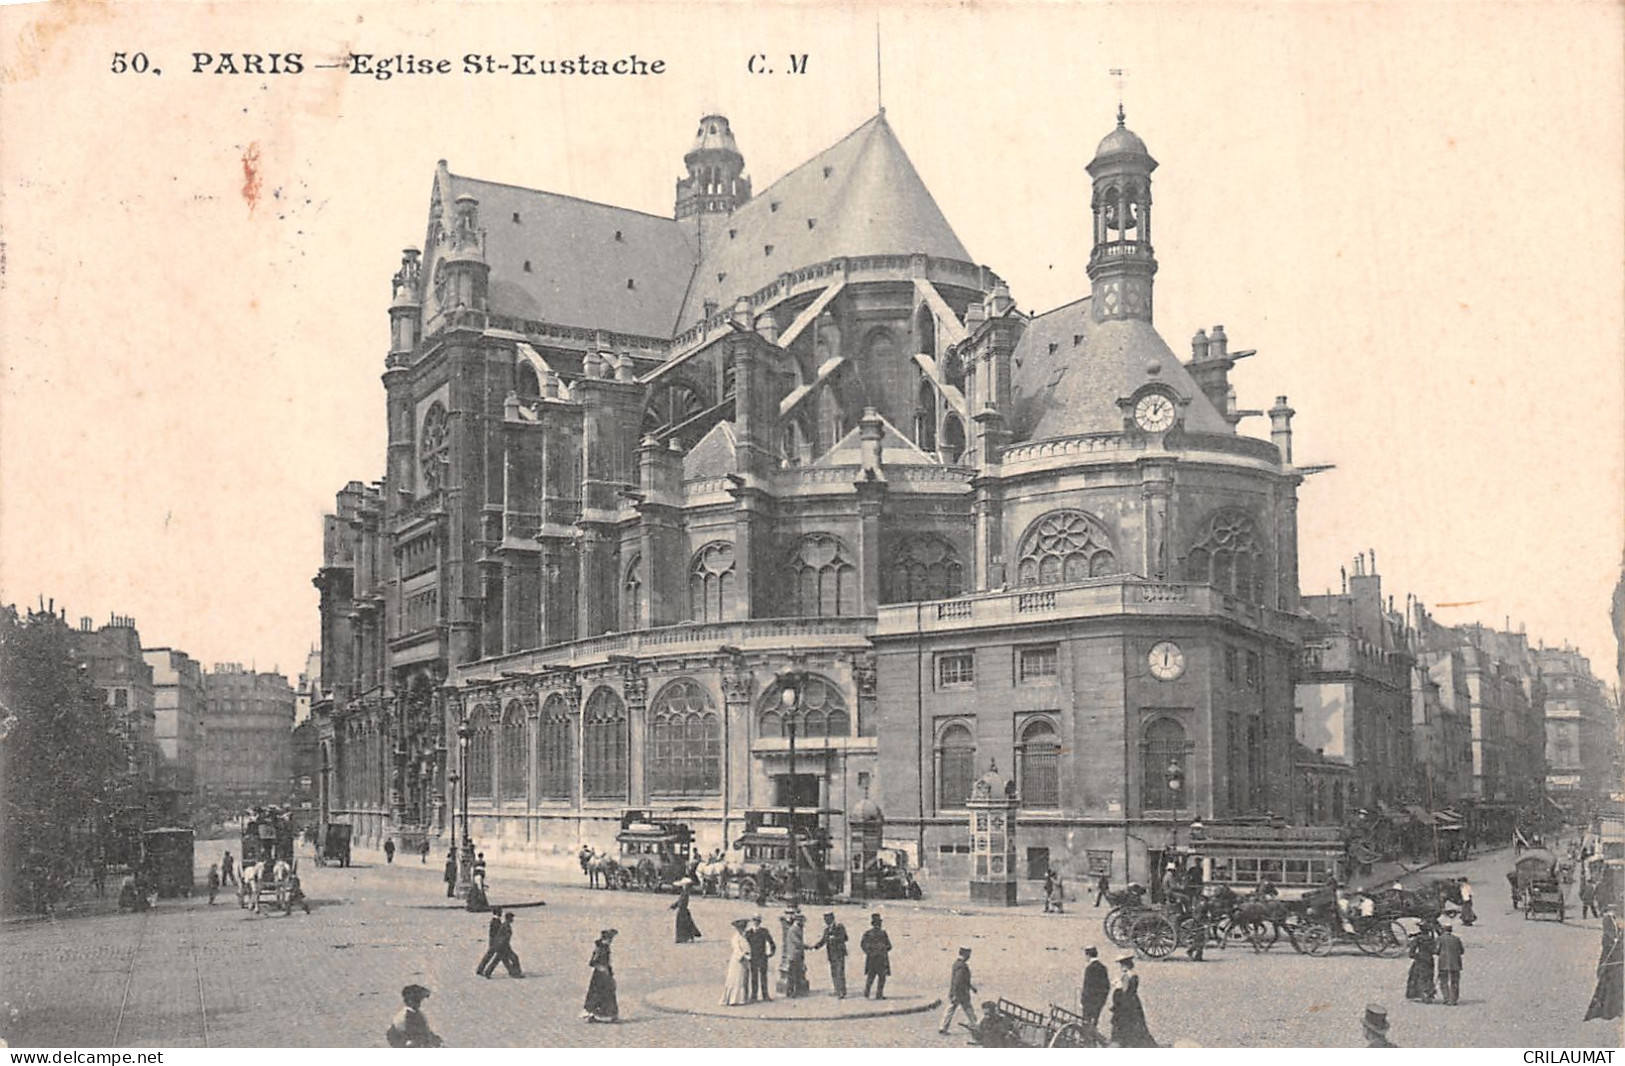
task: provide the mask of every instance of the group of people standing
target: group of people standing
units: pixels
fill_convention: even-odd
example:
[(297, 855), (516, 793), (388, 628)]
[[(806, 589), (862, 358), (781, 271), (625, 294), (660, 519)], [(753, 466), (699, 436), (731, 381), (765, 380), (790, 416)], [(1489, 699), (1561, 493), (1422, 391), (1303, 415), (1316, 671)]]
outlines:
[(1432, 1004), (1441, 994), (1444, 1005), (1459, 1006), (1460, 985), (1465, 945), (1454, 932), (1452, 924), (1434, 919), (1424, 919), (1418, 931), (1410, 937), (1409, 954), (1412, 961), (1407, 974), (1406, 999)]
[[(811, 993), (806, 964), (806, 951), (824, 950), (829, 967), (832, 995), (839, 999), (847, 998), (846, 973), (849, 933), (833, 911), (823, 914), (824, 925), (818, 940), (808, 944), (805, 930), (806, 918), (793, 903), (781, 917), (784, 982), (782, 992), (785, 998), (801, 998)], [(772, 1000), (769, 962), (781, 951), (771, 932), (763, 926), (760, 915), (734, 920), (721, 1004), (725, 1006), (737, 1006)], [(865, 998), (885, 999), (885, 984), (890, 972), (891, 941), (879, 914), (874, 914), (859, 946), (865, 956)]]

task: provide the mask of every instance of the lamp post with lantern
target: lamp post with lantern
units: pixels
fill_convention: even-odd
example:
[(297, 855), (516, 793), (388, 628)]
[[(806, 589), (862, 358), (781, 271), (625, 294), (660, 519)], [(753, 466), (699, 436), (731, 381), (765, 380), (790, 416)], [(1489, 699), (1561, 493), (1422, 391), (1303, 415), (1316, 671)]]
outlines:
[(461, 782), (458, 797), (462, 825), (455, 891), (456, 898), (465, 898), (472, 883), (472, 868), (474, 861), (474, 849), (470, 834), (468, 808), (468, 760), (473, 731), (472, 726), (466, 716), (460, 722), (457, 730), (459, 754), (459, 771), (452, 775), (453, 783)]
[(783, 712), (788, 743), (788, 796), (790, 871), (790, 900), (800, 902), (799, 853), (797, 815), (797, 778), (796, 745), (798, 720), (802, 709), (802, 697), (808, 675), (802, 671), (788, 671), (779, 675), (781, 708)]
[[(1175, 861), (1173, 857), (1177, 854), (1178, 840), (1179, 817), (1184, 779), (1183, 768), (1177, 760), (1171, 760), (1166, 769), (1166, 785), (1172, 805), (1171, 826), (1172, 843), (1170, 850), (1170, 866)], [(1164, 875), (1164, 882), (1168, 880)], [(1164, 892), (1167, 887), (1165, 882)]]

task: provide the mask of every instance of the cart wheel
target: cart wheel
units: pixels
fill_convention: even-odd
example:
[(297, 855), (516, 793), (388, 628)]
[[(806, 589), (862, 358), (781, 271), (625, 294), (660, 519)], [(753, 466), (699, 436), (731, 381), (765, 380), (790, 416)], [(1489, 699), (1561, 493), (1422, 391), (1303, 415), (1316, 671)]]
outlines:
[(1301, 950), (1312, 956), (1323, 957), (1330, 953), (1333, 942), (1331, 930), (1323, 925), (1315, 924), (1303, 928), (1297, 938), (1297, 943)]
[(1389, 922), (1385, 928), (1386, 938), (1381, 954), (1385, 957), (1395, 958), (1407, 955), (1409, 948), (1409, 937), (1404, 927), (1398, 920)]
[(624, 890), (630, 890), (634, 888), (636, 884), (635, 876), (633, 871), (624, 867), (619, 870), (618, 883), (619, 887)]
[(1141, 917), (1134, 925), (1132, 937), (1135, 950), (1148, 958), (1163, 959), (1170, 955), (1178, 944), (1178, 930), (1173, 921), (1165, 915), (1154, 914)]
[(749, 875), (745, 875), (738, 880), (739, 898), (743, 900), (755, 899), (758, 891), (758, 883), (756, 877)]
[(1119, 947), (1128, 947), (1132, 945), (1133, 937), (1134, 912), (1124, 907), (1115, 907), (1104, 918), (1103, 927), (1105, 934), (1112, 943)]

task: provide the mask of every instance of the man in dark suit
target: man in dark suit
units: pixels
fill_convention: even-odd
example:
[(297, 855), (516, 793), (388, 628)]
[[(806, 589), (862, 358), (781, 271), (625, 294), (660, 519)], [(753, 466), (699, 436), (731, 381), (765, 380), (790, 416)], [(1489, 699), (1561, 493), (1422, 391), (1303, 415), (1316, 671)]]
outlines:
[(1462, 961), (1465, 949), (1463, 943), (1453, 932), (1453, 925), (1443, 922), (1442, 931), (1436, 942), (1438, 976), (1444, 1004), (1453, 1006), (1459, 1003), (1461, 973), (1463, 968)]
[(777, 946), (769, 930), (763, 927), (760, 915), (754, 915), (751, 921), (751, 926), (744, 934), (750, 946), (750, 983), (749, 1002), (770, 1001), (769, 960), (776, 954)]
[(449, 849), (444, 868), (444, 879), (446, 886), (446, 898), (453, 898), (458, 876), (458, 861), (454, 850)]
[(1087, 946), (1084, 951), (1089, 960), (1084, 972), (1080, 1000), (1080, 1014), (1088, 1024), (1098, 1027), (1100, 1014), (1110, 995), (1111, 985), (1109, 973), (1104, 963), (1099, 960), (1097, 948)]
[(938, 1033), (948, 1035), (954, 1014), (961, 1009), (966, 1015), (973, 1030), (977, 1027), (978, 1021), (971, 997), (976, 990), (973, 984), (969, 961), (972, 951), (967, 947), (960, 947), (958, 956), (951, 969), (948, 1003), (945, 1009)]
[(871, 928), (865, 932), (860, 941), (860, 947), (865, 955), (865, 997), (868, 998), (872, 989), (876, 1000), (885, 1000), (884, 990), (887, 978), (890, 974), (889, 955), (892, 946), (889, 936), (883, 928), (881, 915), (874, 913), (871, 917)]
[(476, 975), (488, 978), (505, 951), (503, 939), (504, 927), (502, 913), (498, 907), (492, 910), (488, 928), (488, 942), (486, 950), (476, 967)]
[(825, 925), (819, 940), (811, 946), (809, 950), (826, 949), (834, 995), (840, 999), (846, 998), (845, 968), (848, 951), (848, 934), (844, 924), (837, 922), (835, 912), (825, 912), (824, 917)]

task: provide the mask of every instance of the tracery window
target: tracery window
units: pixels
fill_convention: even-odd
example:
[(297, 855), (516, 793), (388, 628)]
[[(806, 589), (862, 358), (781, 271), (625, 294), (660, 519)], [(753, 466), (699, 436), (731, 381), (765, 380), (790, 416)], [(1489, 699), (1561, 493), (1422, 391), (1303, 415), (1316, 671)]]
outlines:
[(1026, 808), (1058, 808), (1060, 804), (1059, 789), (1059, 765), (1060, 745), (1054, 724), (1048, 718), (1035, 718), (1025, 726), (1021, 734), (1018, 755), (1018, 787), (1022, 806)]
[(967, 726), (955, 722), (942, 730), (938, 740), (937, 754), (938, 809), (956, 809), (964, 807), (972, 788), (975, 776), (975, 763), (976, 747), (974, 737)]
[[(1142, 808), (1146, 810), (1172, 810), (1181, 805), (1189, 806), (1186, 795), (1188, 788), (1186, 732), (1181, 724), (1170, 718), (1162, 717), (1154, 720), (1145, 727), (1142, 745), (1142, 775), (1141, 786)], [(1181, 789), (1170, 789), (1170, 768), (1175, 768), (1181, 781)]]
[(648, 787), (651, 794), (706, 794), (719, 792), (721, 758), (720, 719), (708, 694), (694, 681), (685, 679), (672, 682), (660, 691), (649, 709)]
[(470, 739), (468, 755), (468, 787), (470, 797), (489, 799), (493, 796), (493, 761), (494, 727), (492, 719), (495, 709), (482, 704), (472, 712), (472, 735)]
[(423, 418), (419, 440), (419, 455), (422, 484), (425, 492), (436, 492), (442, 487), (449, 459), (450, 445), (450, 430), (448, 414), (442, 403), (436, 401), (430, 405)]
[(803, 537), (789, 557), (789, 574), (794, 614), (803, 617), (832, 617), (856, 615), (858, 611), (855, 558), (853, 554), (841, 540), (827, 533), (814, 533)]
[(569, 704), (561, 694), (555, 693), (544, 702), (536, 731), (536, 762), (538, 781), (537, 788), (538, 796), (553, 799), (569, 799), (571, 795), (574, 759), (574, 746), (571, 740)]
[(842, 692), (835, 683), (815, 675), (809, 675), (802, 687), (796, 708), (786, 708), (783, 703), (782, 684), (775, 682), (763, 696), (758, 717), (758, 737), (777, 738), (787, 736), (786, 725), (793, 716), (798, 738), (830, 737), (847, 736), (850, 731), (850, 718)]
[(583, 712), (584, 785), (585, 795), (590, 798), (624, 798), (627, 790), (628, 737), (628, 721), (624, 703), (616, 693), (607, 687), (600, 687), (589, 697)]
[(1185, 568), (1188, 580), (1211, 585), (1226, 594), (1251, 603), (1264, 603), (1265, 573), (1263, 544), (1252, 519), (1245, 512), (1220, 511), (1210, 519), (1187, 555)]
[(883, 603), (894, 603), (942, 599), (959, 596), (964, 592), (964, 568), (951, 544), (940, 536), (921, 534), (900, 539), (888, 563), (882, 569)]
[(717, 541), (703, 547), (695, 555), (691, 563), (689, 579), (690, 595), (690, 620), (697, 622), (716, 622), (730, 620), (734, 615), (734, 546), (726, 541)]
[(642, 564), (641, 555), (636, 555), (625, 569), (622, 587), (621, 614), (621, 630), (632, 631), (642, 628), (642, 619), (643, 615), (641, 569)]
[(525, 718), (524, 708), (518, 699), (508, 703), (502, 719), (501, 732), (499, 788), (501, 798), (505, 800), (523, 800), (527, 794)]
[(1117, 562), (1109, 537), (1097, 521), (1082, 511), (1062, 510), (1041, 516), (1029, 529), (1022, 542), (1018, 557), (1018, 585), (1028, 585), (1070, 582), (1118, 572)]

